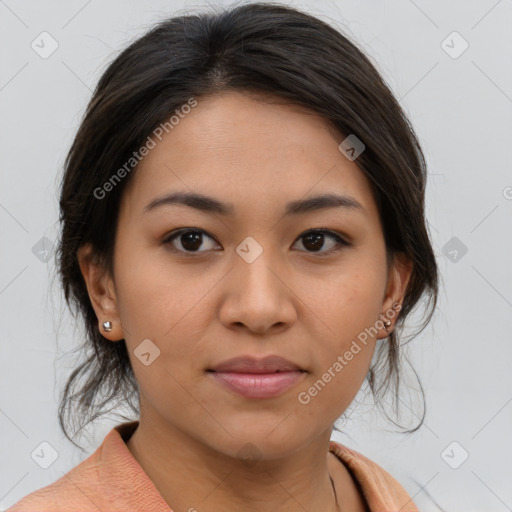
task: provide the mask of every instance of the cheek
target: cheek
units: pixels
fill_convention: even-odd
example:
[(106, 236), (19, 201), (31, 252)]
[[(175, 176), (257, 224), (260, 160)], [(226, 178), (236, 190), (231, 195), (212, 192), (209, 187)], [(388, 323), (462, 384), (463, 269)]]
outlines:
[(318, 363), (307, 381), (299, 390), (297, 400), (300, 405), (300, 415), (314, 422), (316, 418), (322, 418), (326, 421), (333, 422), (343, 414), (355, 397), (366, 378), (375, 348), (375, 338), (364, 332), (364, 320), (346, 316), (345, 330), (338, 330), (339, 334), (328, 339), (324, 338), (316, 350), (316, 355)]
[(116, 270), (115, 274), (119, 313), (127, 341), (133, 344), (140, 340), (147, 338), (159, 340), (170, 336), (185, 323), (187, 323), (189, 315), (195, 316), (195, 308), (207, 294), (209, 288), (215, 284), (206, 276), (201, 274), (198, 267), (184, 272), (170, 264), (170, 258), (166, 258), (163, 248), (146, 248), (135, 243), (129, 244), (127, 238), (120, 237), (117, 252)]
[[(190, 398), (181, 386), (192, 389), (196, 386), (194, 380), (200, 378), (204, 371), (204, 348), (201, 344), (211, 322), (211, 316), (215, 306), (212, 302), (212, 289), (218, 281), (218, 277), (198, 272), (178, 272), (162, 267), (161, 261), (151, 261), (147, 259), (134, 267), (127, 258), (123, 269), (119, 268), (119, 309), (127, 347), (136, 379), (140, 384), (141, 390), (149, 397), (153, 396), (155, 405), (160, 400), (164, 409), (173, 402), (173, 408), (190, 407)], [(139, 358), (143, 346), (147, 346), (152, 358), (152, 353), (159, 354), (150, 365), (145, 366)]]
[(322, 285), (317, 294), (310, 297), (311, 306), (315, 313), (325, 324), (329, 333), (327, 345), (330, 349), (324, 351), (330, 353), (334, 350), (341, 351), (362, 333), (374, 326), (381, 312), (382, 300), (385, 284), (385, 275), (368, 266), (368, 270), (351, 269), (338, 275), (331, 275), (330, 279)]
[[(192, 277), (188, 274), (174, 272), (170, 274), (169, 269), (159, 268), (158, 263), (147, 260), (134, 267), (127, 258), (123, 268), (119, 267), (119, 309), (127, 347), (135, 377), (145, 398), (154, 410), (160, 410), (163, 416), (169, 411), (186, 410), (189, 418), (196, 417), (203, 422), (204, 410), (196, 400), (192, 400), (188, 390), (194, 390), (195, 381), (202, 373), (199, 343), (207, 328), (208, 313), (213, 307), (209, 300), (208, 291), (214, 286), (216, 281), (205, 276)], [(149, 353), (146, 359), (149, 364), (144, 364), (143, 353)]]
[(327, 408), (335, 402), (343, 409), (347, 407), (359, 389), (367, 373), (375, 347), (376, 337), (379, 330), (376, 326), (381, 310), (381, 301), (384, 288), (384, 282), (381, 276), (374, 272), (352, 272), (350, 276), (340, 275), (337, 279), (333, 276), (320, 292), (310, 298), (313, 311), (321, 320), (325, 328), (322, 329), (323, 335), (318, 337), (314, 355), (320, 363), (314, 378), (317, 383), (308, 395), (324, 395), (319, 399), (315, 398), (318, 407)]

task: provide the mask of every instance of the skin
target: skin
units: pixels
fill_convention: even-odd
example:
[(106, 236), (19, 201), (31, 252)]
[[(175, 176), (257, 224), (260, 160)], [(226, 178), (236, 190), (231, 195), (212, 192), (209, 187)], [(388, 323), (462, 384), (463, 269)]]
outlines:
[[(229, 92), (196, 99), (199, 103), (144, 158), (123, 195), (115, 242), (113, 277), (94, 261), (90, 245), (83, 246), (77, 255), (100, 326), (107, 319), (113, 323), (112, 331), (103, 335), (113, 342), (125, 338), (140, 392), (140, 425), (126, 445), (173, 510), (206, 512), (240, 510), (255, 512), (274, 510), (366, 511), (364, 499), (346, 468), (328, 449), (333, 424), (352, 402), (368, 371), (377, 340), (389, 334), (382, 328), (324, 388), (306, 404), (298, 402), (298, 394), (313, 385), (362, 332), (403, 299), (411, 271), (410, 261), (398, 257), (388, 270), (381, 222), (368, 179), (355, 163), (347, 159), (337, 148), (343, 137), (325, 119), (304, 108), (256, 95)], [(264, 399), (247, 399), (220, 386), (205, 370), (233, 356), (279, 354), (306, 370), (300, 382), (280, 396)], [(234, 205), (233, 216), (202, 212), (186, 205), (165, 205), (145, 213), (144, 207), (157, 198), (174, 191), (197, 192)], [(358, 200), (363, 210), (335, 207), (284, 217), (284, 207), (287, 202), (324, 193), (346, 194)], [(327, 228), (351, 244), (343, 247), (327, 236), (317, 250), (302, 234), (312, 228)], [(195, 228), (207, 232), (189, 252), (182, 235), (165, 244), (163, 239), (178, 228)], [(251, 264), (238, 255), (235, 249), (250, 235), (264, 250)], [(147, 338), (160, 350), (160, 355), (146, 367), (133, 352)], [(255, 446), (257, 460), (249, 464), (239, 452), (248, 442)], [(330, 479), (335, 481), (336, 501)]]

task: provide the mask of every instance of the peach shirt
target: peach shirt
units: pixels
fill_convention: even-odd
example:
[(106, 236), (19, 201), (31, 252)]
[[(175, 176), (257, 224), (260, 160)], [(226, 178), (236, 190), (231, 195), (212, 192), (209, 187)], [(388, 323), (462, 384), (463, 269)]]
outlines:
[[(96, 451), (55, 482), (29, 494), (10, 507), (6, 512), (173, 512), (154, 485), (128, 449), (125, 443), (138, 426), (138, 420), (118, 425), (111, 430)], [(361, 489), (371, 512), (419, 512), (411, 498), (401, 485), (381, 467), (363, 455), (337, 442), (330, 440), (329, 451), (335, 454), (351, 473)]]

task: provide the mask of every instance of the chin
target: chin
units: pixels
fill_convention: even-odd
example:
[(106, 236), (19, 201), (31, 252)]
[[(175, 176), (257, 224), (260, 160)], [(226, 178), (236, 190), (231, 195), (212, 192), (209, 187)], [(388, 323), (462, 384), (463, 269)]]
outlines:
[(267, 460), (277, 459), (292, 453), (308, 444), (324, 430), (318, 426), (318, 432), (312, 433), (308, 430), (299, 430), (299, 428), (304, 429), (304, 424), (300, 425), (296, 422), (283, 420), (287, 414), (268, 414), (258, 418), (253, 415), (245, 419), (234, 418), (233, 422), (219, 421), (231, 436), (223, 436), (222, 445), (215, 448), (234, 458), (253, 457), (263, 458)]

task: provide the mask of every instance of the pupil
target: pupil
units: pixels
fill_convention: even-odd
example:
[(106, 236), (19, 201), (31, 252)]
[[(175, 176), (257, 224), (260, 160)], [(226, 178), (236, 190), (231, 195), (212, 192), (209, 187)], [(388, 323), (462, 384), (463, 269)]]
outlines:
[(323, 239), (324, 235), (322, 234), (313, 234), (313, 233), (305, 236), (306, 243), (304, 243), (304, 245), (307, 249), (308, 242), (306, 241), (312, 241), (312, 250), (317, 250), (322, 248), (323, 244)]
[(189, 232), (181, 236), (182, 242), (182, 246), (187, 250), (195, 250), (199, 248), (201, 244), (201, 237), (202, 237), (201, 233), (195, 232)]
[[(186, 250), (193, 251), (197, 250), (200, 246), (202, 241), (202, 234), (198, 232), (189, 232), (182, 235), (181, 236), (182, 245)], [(316, 251), (322, 248), (324, 239), (324, 234), (312, 233), (304, 237), (305, 241), (303, 243), (306, 248), (313, 251)]]

